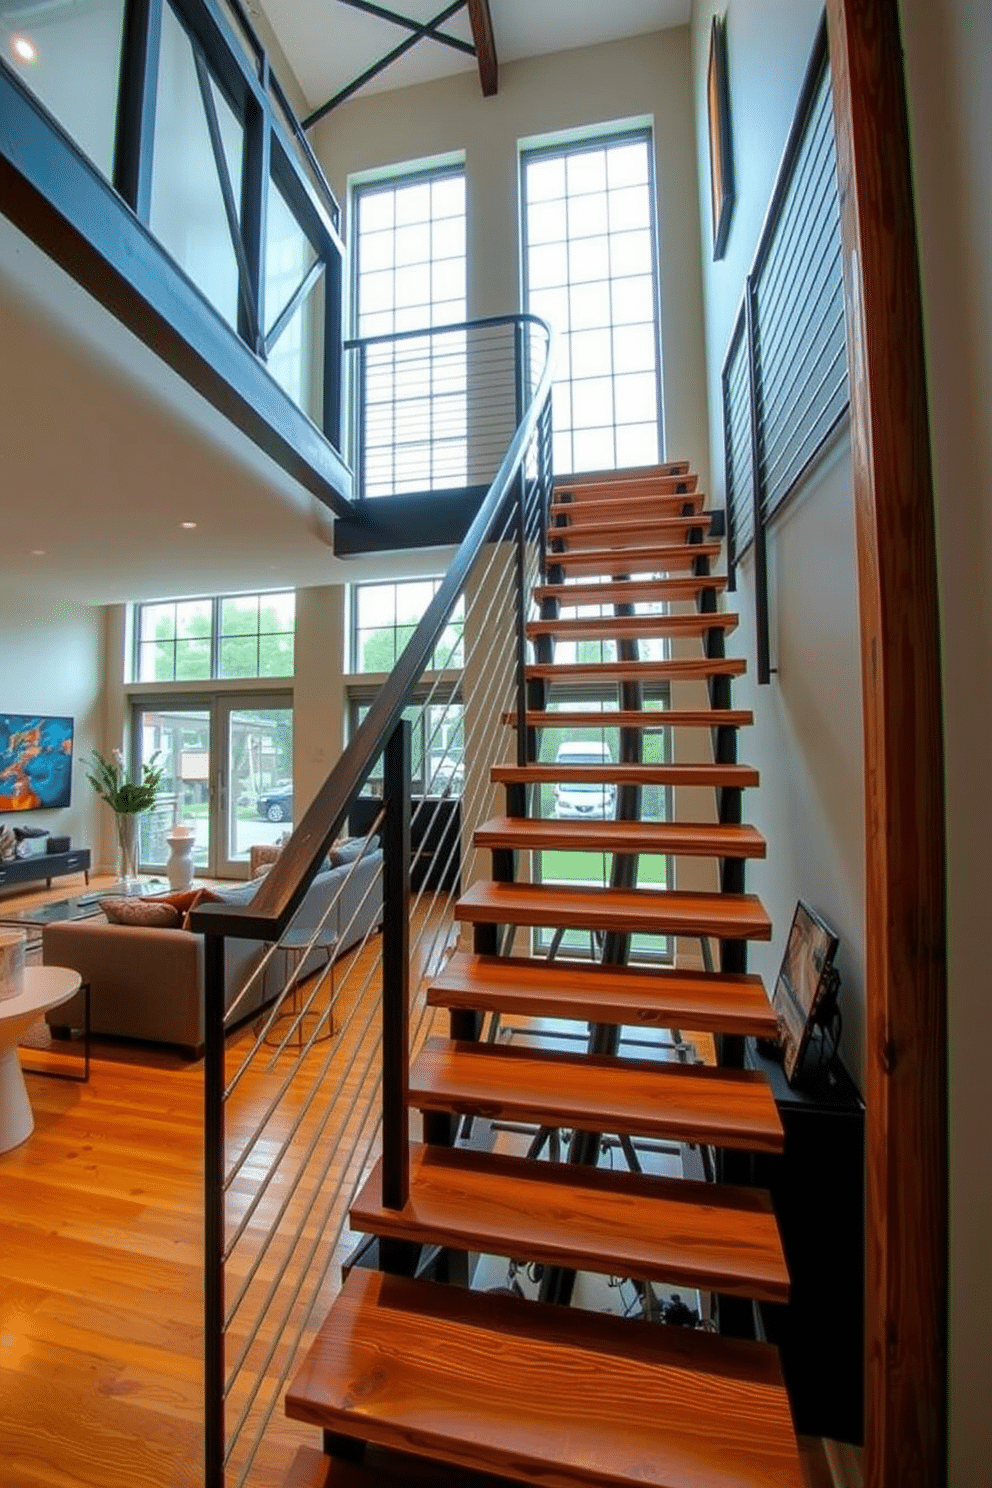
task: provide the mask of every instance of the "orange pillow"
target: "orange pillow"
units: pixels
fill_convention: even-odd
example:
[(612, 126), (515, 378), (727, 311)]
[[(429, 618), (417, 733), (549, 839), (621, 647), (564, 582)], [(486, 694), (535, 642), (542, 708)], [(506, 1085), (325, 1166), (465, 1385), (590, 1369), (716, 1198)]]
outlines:
[(202, 887), (192, 892), (192, 897), (182, 918), (181, 929), (190, 929), (189, 921), (192, 913), (195, 908), (202, 904), (214, 902), (223, 902), (223, 896), (214, 892), (208, 888)]
[(180, 918), (184, 917), (203, 889), (190, 889), (146, 897), (145, 902), (172, 905)]

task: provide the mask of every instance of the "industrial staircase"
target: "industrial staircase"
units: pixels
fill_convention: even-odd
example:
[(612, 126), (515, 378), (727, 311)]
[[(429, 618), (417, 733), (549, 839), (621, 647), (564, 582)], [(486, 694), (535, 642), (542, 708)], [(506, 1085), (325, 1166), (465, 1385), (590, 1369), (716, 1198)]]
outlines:
[[(748, 1153), (780, 1151), (784, 1132), (764, 1079), (742, 1067), (746, 1037), (775, 1038), (776, 1022), (761, 980), (746, 971), (746, 943), (772, 935), (760, 901), (744, 891), (745, 862), (765, 853), (761, 835), (742, 822), (742, 792), (758, 784), (757, 772), (737, 760), (737, 735), (752, 717), (731, 705), (730, 686), (745, 664), (724, 655), (724, 637), (736, 618), (717, 606), (725, 580), (709, 571), (720, 550), (695, 479), (681, 463), (649, 475), (558, 484), (552, 506), (546, 581), (533, 591), (541, 617), (529, 625), (527, 753), (535, 761), (542, 727), (611, 727), (621, 731), (616, 763), (496, 765), (491, 778), (505, 787), (507, 814), (479, 826), (474, 841), (492, 853), (492, 880), (472, 884), (457, 903), (457, 919), (474, 927), (473, 951), (456, 950), (430, 986), (427, 1001), (450, 1012), (450, 1039), (430, 1039), (409, 1070), (409, 1105), (423, 1113), (423, 1142), (410, 1143), (409, 1199), (400, 1209), (384, 1204), (381, 1163), (352, 1204), (351, 1227), (379, 1237), (380, 1271), (353, 1267), (287, 1395), (287, 1414), (324, 1429), (324, 1454), (304, 1448), (293, 1467), (291, 1487), (516, 1482), (551, 1488), (632, 1484), (671, 1488), (802, 1488), (803, 1475), (776, 1352), (746, 1335), (753, 1301), (786, 1301), (789, 1281), (770, 1199), (747, 1183)], [(567, 1307), (576, 1272), (691, 1288), (718, 1299), (720, 1333)], [(423, 1257), (473, 1254), (524, 1258), (544, 1268), (538, 1301), (423, 1279)], [(597, 1168), (602, 1135), (688, 1144), (713, 1158), (714, 1182)], [(531, 1160), (455, 1143), (468, 1117), (570, 1132), (566, 1161)], [(583, 1054), (481, 1039), (486, 1014), (587, 1022), (591, 1038)], [(543, 782), (611, 782), (617, 790), (617, 820), (558, 820), (534, 816)], [(622, 1028), (692, 1030), (714, 1035), (719, 1065), (628, 1057), (619, 1046)], [(594, 888), (524, 881), (518, 873), (531, 854), (557, 850), (613, 855), (609, 886)], [(637, 887), (638, 855), (704, 856), (720, 864), (719, 893)], [(713, 787), (716, 822), (640, 821), (640, 790), (646, 785)], [(595, 932), (599, 962), (514, 954), (510, 926)], [(714, 742), (712, 763), (644, 763), (641, 739), (661, 722), (675, 729), (706, 729)], [(630, 936), (645, 933), (698, 940), (705, 951), (702, 970), (627, 965)], [(659, 711), (644, 706), (644, 686), (684, 679), (706, 682), (710, 707)], [(545, 708), (557, 682), (609, 683), (617, 697), (611, 712)], [(577, 638), (616, 640), (617, 661), (555, 662), (555, 644)], [(642, 661), (637, 641), (658, 636), (699, 642), (697, 657)], [(637, 614), (634, 605), (647, 600), (695, 602), (689, 613)], [(591, 603), (613, 609), (606, 619), (571, 618), (560, 611)]]

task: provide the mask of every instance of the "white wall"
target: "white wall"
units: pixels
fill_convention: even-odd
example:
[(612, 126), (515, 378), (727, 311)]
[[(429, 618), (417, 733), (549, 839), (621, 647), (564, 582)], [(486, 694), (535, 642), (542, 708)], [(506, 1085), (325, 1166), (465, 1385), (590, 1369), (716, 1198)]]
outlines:
[(695, 142), (689, 78), (689, 29), (677, 28), (626, 41), (507, 64), (501, 68), (498, 96), (482, 99), (476, 74), (469, 72), (431, 83), (348, 101), (314, 129), (314, 146), (334, 188), (344, 202), (349, 174), (453, 152), (464, 152), (468, 179), (468, 315), (511, 314), (520, 308), (518, 253), (518, 143), (534, 136), (613, 121), (654, 117), (660, 258), (663, 379), (667, 449), (671, 457), (688, 456), (697, 465), (706, 458), (705, 389), (702, 356), (698, 218), (694, 179)]
[(936, 511), (944, 707), (948, 917), (950, 1155), (950, 1481), (954, 1488), (982, 1488), (992, 1482), (992, 1419), (989, 1364), (992, 1315), (989, 1238), (992, 1233), (992, 1098), (987, 1065), (992, 1036), (988, 935), (989, 744), (992, 671), (992, 183), (988, 162), (992, 129), (992, 9), (986, 0), (901, 0), (919, 243)]
[[(726, 602), (742, 617), (727, 652), (749, 657), (749, 676), (734, 687), (735, 702), (754, 708), (755, 727), (741, 732), (740, 758), (761, 770), (761, 788), (745, 799), (745, 814), (768, 838), (768, 859), (748, 869), (748, 886), (761, 897), (773, 921), (773, 941), (753, 949), (749, 963), (773, 985), (797, 899), (804, 898), (831, 923), (842, 939), (838, 962), (842, 977), (843, 1057), (858, 1085), (864, 1086), (864, 842), (859, 637), (850, 456), (846, 432), (767, 532), (772, 680), (765, 688), (756, 685), (753, 563), (749, 554), (738, 570), (738, 589)], [(692, 19), (692, 67), (697, 130), (697, 168), (702, 212), (704, 313), (713, 496), (718, 505), (725, 500), (720, 375), (822, 11), (820, 0), (697, 0)], [(713, 13), (725, 11), (736, 202), (723, 260), (712, 261), (706, 92), (710, 28)]]
[(6, 824), (40, 826), (55, 834), (71, 836), (73, 846), (93, 848), (94, 868), (99, 860), (99, 801), (85, 779), (80, 762), (102, 738), (103, 611), (66, 604), (40, 587), (37, 592), (23, 591), (14, 596), (0, 596), (0, 712), (72, 716), (75, 732), (72, 798), (68, 809), (32, 811), (23, 815), (4, 814)]

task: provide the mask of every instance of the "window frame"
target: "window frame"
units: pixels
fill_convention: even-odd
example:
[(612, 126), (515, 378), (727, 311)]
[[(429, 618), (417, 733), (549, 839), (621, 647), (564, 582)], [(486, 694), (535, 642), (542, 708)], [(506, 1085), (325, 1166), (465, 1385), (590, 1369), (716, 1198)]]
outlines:
[[(542, 143), (520, 143), (518, 154), (520, 243), (519, 248), (522, 301), (525, 309), (531, 310), (528, 219), (528, 194), (526, 186), (526, 169), (529, 164), (543, 160), (562, 159), (601, 148), (643, 141), (646, 148), (652, 289), (654, 372), (658, 463), (665, 460), (665, 418), (661, 326), (661, 286), (657, 186), (653, 122), (619, 127), (615, 130), (595, 130), (565, 139), (558, 138)], [(639, 468), (619, 464), (616, 460), (616, 396), (611, 427), (614, 449), (614, 465), (593, 467), (602, 471)], [(594, 469), (564, 470), (556, 468), (556, 476), (592, 474)], [(555, 327), (563, 338), (571, 335), (570, 328)], [(611, 302), (610, 333), (615, 329)], [(573, 380), (570, 363), (568, 385), (571, 390)], [(569, 433), (574, 433), (575, 422), (570, 418)], [(615, 384), (616, 374), (611, 367), (610, 380)], [(607, 227), (607, 241), (614, 236)], [(569, 291), (570, 284), (557, 286)], [(613, 286), (612, 274), (606, 282)], [(575, 466), (573, 445), (572, 462)]]
[[(358, 679), (387, 675), (386, 672), (366, 671), (360, 666), (358, 617), (359, 613), (358, 592), (363, 589), (382, 588), (390, 587), (396, 590), (408, 585), (432, 583), (434, 595), (443, 581), (443, 575), (427, 574), (397, 579), (373, 580), (356, 582), (348, 585), (348, 607), (346, 671), (349, 678)], [(464, 596), (461, 601), (462, 611), (460, 617), (456, 608), (449, 620), (447, 628), (455, 624), (461, 625), (462, 653), (464, 659)], [(453, 661), (449, 667), (443, 668), (427, 667), (426, 671), (442, 675), (445, 671), (462, 672), (463, 661)], [(394, 642), (394, 667), (400, 653), (396, 649), (396, 634), (399, 627), (395, 618), (396, 606), (394, 601), (392, 627)], [(431, 661), (435, 659), (437, 650), (436, 646)]]
[[(296, 589), (256, 590), (224, 595), (174, 597), (136, 603), (133, 608), (131, 671), (132, 685), (139, 687), (169, 686), (202, 687), (213, 684), (260, 683), (264, 685), (294, 679), (296, 663)], [(290, 632), (263, 632), (259, 629), (244, 633), (246, 638), (254, 637), (257, 651), (263, 634), (291, 634), (293, 641), (293, 670), (268, 677), (259, 672), (226, 677), (221, 671), (222, 643), (225, 637), (220, 628), (224, 604), (230, 601), (256, 599), (260, 612), (263, 600), (291, 595), (293, 602), (293, 626)], [(175, 675), (175, 647), (178, 636), (172, 636), (173, 658), (172, 677), (166, 678), (156, 677), (141, 679), (142, 624), (145, 611), (163, 605), (176, 605), (201, 604), (210, 605), (210, 627), (209, 640), (210, 670), (208, 676), (195, 678), (180, 678)], [(171, 644), (167, 641), (156, 644)]]

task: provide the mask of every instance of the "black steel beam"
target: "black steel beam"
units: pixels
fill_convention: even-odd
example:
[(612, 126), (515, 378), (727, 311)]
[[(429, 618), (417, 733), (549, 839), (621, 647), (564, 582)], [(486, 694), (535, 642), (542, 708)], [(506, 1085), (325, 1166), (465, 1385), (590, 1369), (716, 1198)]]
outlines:
[(454, 0), (430, 22), (426, 23), (366, 70), (358, 77), (303, 120), (303, 128), (308, 129), (357, 92), (371, 80), (385, 70), (421, 40), (434, 37), (442, 25), (465, 6), (467, 0)]

